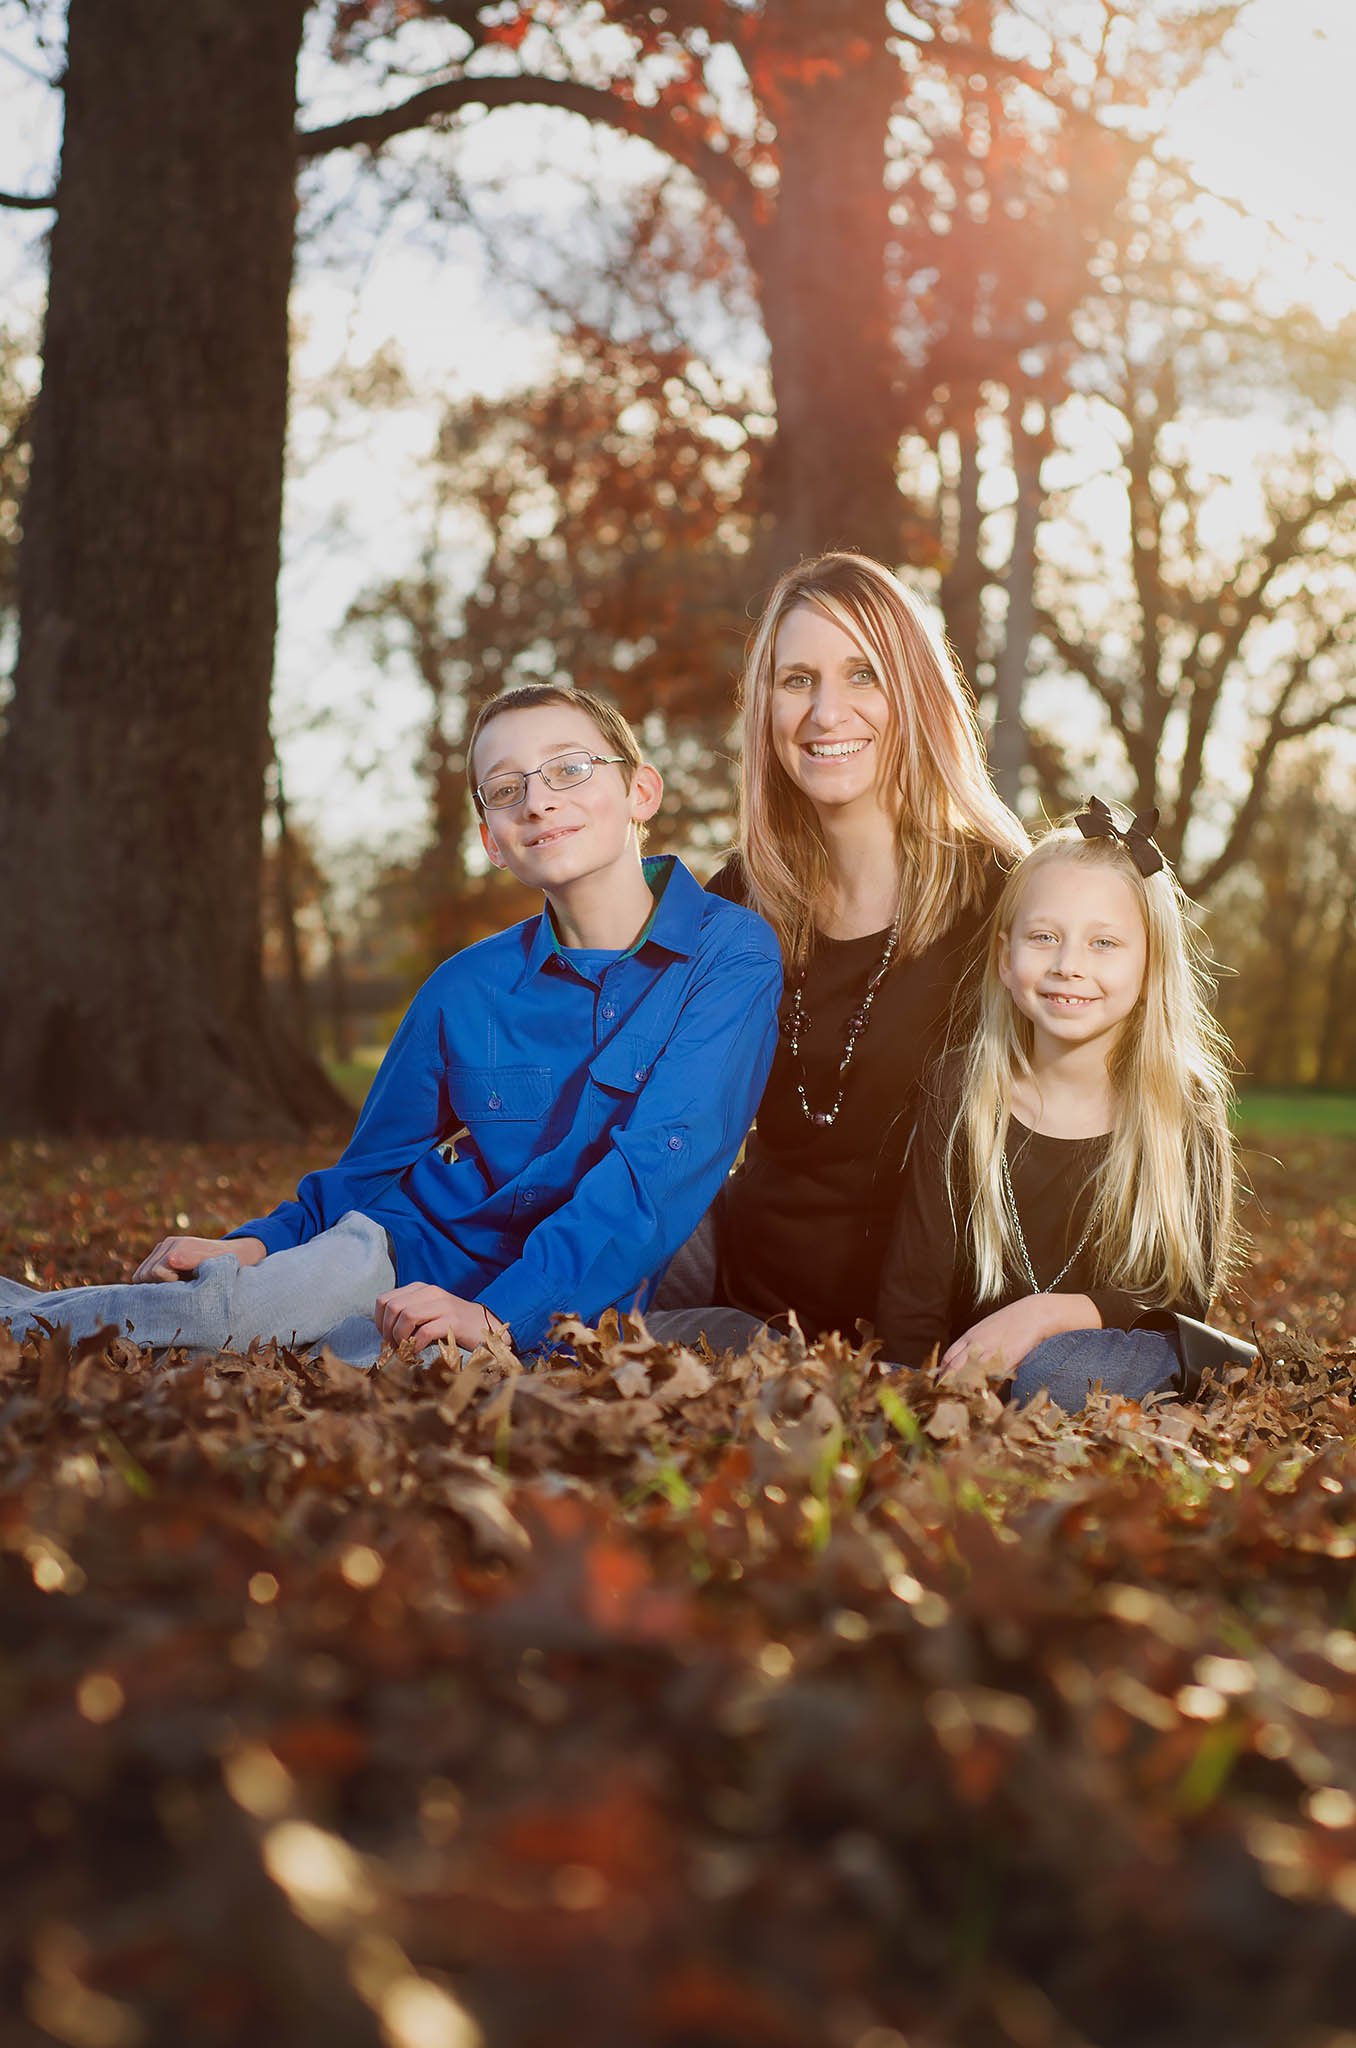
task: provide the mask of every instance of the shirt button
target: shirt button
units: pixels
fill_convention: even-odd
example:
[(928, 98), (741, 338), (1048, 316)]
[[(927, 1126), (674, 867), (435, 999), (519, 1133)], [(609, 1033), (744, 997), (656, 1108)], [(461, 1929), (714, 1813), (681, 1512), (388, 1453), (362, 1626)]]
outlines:
[(667, 1142), (669, 1150), (674, 1151), (682, 1149), (682, 1139), (676, 1134), (670, 1136)]
[(487, 1098), (486, 1107), (491, 1110), (499, 1110), (502, 1106), (502, 1101), (500, 1097), (497, 1093), (492, 1092)]
[(643, 1066), (635, 1070), (634, 1077), (637, 1083), (643, 1083), (647, 1077), (648, 1069)]
[(521, 1202), (524, 1207), (533, 1206), (536, 1202), (538, 1198), (536, 1192), (532, 1190), (524, 1190), (521, 1194)]
[(602, 1006), (600, 1014), (604, 1020), (610, 1021), (615, 1017), (616, 1013), (615, 1007), (611, 1003), (607, 1003)]

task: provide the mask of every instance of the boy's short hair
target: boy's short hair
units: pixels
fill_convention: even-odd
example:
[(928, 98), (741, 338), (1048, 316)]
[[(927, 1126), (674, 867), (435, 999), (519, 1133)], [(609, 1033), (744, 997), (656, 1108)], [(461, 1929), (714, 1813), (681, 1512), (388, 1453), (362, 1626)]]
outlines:
[(476, 784), (474, 763), (476, 746), (485, 728), (501, 714), (555, 704), (583, 711), (594, 724), (607, 752), (621, 755), (623, 779), (628, 789), (636, 771), (643, 765), (643, 756), (631, 724), (616, 706), (590, 691), (561, 684), (527, 684), (511, 688), (481, 707), (471, 728), (465, 755), (473, 803), (480, 817), (484, 815)]

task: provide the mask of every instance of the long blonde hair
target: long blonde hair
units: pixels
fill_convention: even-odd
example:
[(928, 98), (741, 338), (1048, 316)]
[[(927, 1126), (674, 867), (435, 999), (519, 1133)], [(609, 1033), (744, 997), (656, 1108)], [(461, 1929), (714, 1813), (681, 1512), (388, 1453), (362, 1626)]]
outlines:
[(997, 1298), (1020, 1267), (1014, 1219), (1004, 1195), (1002, 1176), (1014, 1080), (1031, 1074), (1032, 1027), (999, 977), (1002, 947), (1031, 874), (1054, 863), (1111, 868), (1135, 890), (1147, 938), (1144, 984), (1107, 1064), (1118, 1113), (1111, 1143), (1087, 1186), (1090, 1250), (1097, 1284), (1125, 1289), (1158, 1307), (1191, 1293), (1208, 1302), (1231, 1259), (1236, 1161), (1229, 1122), (1231, 1048), (1208, 1007), (1214, 986), (1192, 907), (1169, 868), (1145, 879), (1121, 843), (1109, 838), (1087, 839), (1066, 822), (1050, 830), (1011, 871), (994, 912), (979, 997), (979, 1018), (964, 1062), (960, 1100), (947, 1148), (947, 1180), (953, 1191), (962, 1176), (969, 1189), (968, 1246), (979, 1301)]
[(896, 822), (899, 873), (900, 959), (916, 954), (947, 930), (961, 910), (981, 900), (991, 857), (1014, 858), (1029, 844), (1022, 825), (992, 787), (970, 692), (933, 630), (923, 605), (881, 563), (855, 552), (832, 552), (805, 561), (779, 578), (753, 631), (740, 688), (744, 730), (740, 846), (754, 905), (776, 929), (788, 966), (802, 965), (813, 942), (815, 909), (829, 881), (829, 856), (813, 804), (790, 780), (777, 758), (770, 734), (776, 636), (786, 615), (802, 603), (815, 606), (857, 641), (871, 661), (893, 712), (885, 737), (884, 773), (900, 794)]

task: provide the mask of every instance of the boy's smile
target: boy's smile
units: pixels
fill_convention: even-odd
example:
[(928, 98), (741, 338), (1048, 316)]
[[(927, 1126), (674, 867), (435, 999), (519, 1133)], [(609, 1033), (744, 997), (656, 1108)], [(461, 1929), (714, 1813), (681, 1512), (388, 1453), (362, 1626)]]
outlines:
[[(547, 894), (565, 944), (589, 942), (571, 934), (575, 911), (586, 905), (585, 922), (592, 928), (598, 916), (624, 927), (651, 904), (639, 861), (636, 825), (654, 814), (662, 795), (662, 780), (648, 764), (636, 768), (627, 784), (625, 766), (610, 758), (614, 752), (587, 712), (570, 704), (548, 703), (503, 712), (483, 726), (469, 770), (478, 785), (499, 777), (522, 775), (527, 781), (519, 802), (486, 810), (480, 821), (481, 840), (492, 863)], [(594, 757), (592, 774), (567, 789), (552, 789), (539, 770), (562, 755), (582, 753)]]
[(524, 842), (531, 849), (537, 849), (557, 842), (574, 835), (582, 827), (570, 825), (563, 825), (550, 828)]

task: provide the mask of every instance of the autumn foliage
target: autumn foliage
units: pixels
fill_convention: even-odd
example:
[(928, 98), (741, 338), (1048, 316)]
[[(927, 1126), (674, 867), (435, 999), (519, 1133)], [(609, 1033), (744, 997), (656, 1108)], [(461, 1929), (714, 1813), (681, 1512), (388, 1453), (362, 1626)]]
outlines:
[[(560, 1330), (574, 1355), (529, 1375), (505, 1352), (422, 1371), (398, 1356), (376, 1375), (287, 1353), (153, 1362), (116, 1334), (88, 1345), (0, 1339), (0, 1574), (7, 1679), (0, 1700), (0, 1946), (10, 2042), (90, 2044), (555, 2048), (562, 2043), (877, 2048), (1251, 2043), (1336, 2048), (1356, 2003), (1356, 1355), (1337, 1340), (1351, 1229), (1315, 1179), (1302, 1222), (1262, 1221), (1253, 1273), (1264, 1364), (1190, 1408), (1095, 1399), (1083, 1417), (1005, 1407), (984, 1378), (885, 1380), (866, 1351), (782, 1343), (724, 1362), (650, 1344), (641, 1327)], [(208, 1229), (274, 1194), (298, 1162), (277, 1154), (125, 1148), (96, 1159), (14, 1147), (0, 1170), (0, 1270), (103, 1279), (181, 1206)], [(1331, 1280), (1312, 1339), (1296, 1332), (1296, 1296), (1318, 1296), (1316, 1260)]]

